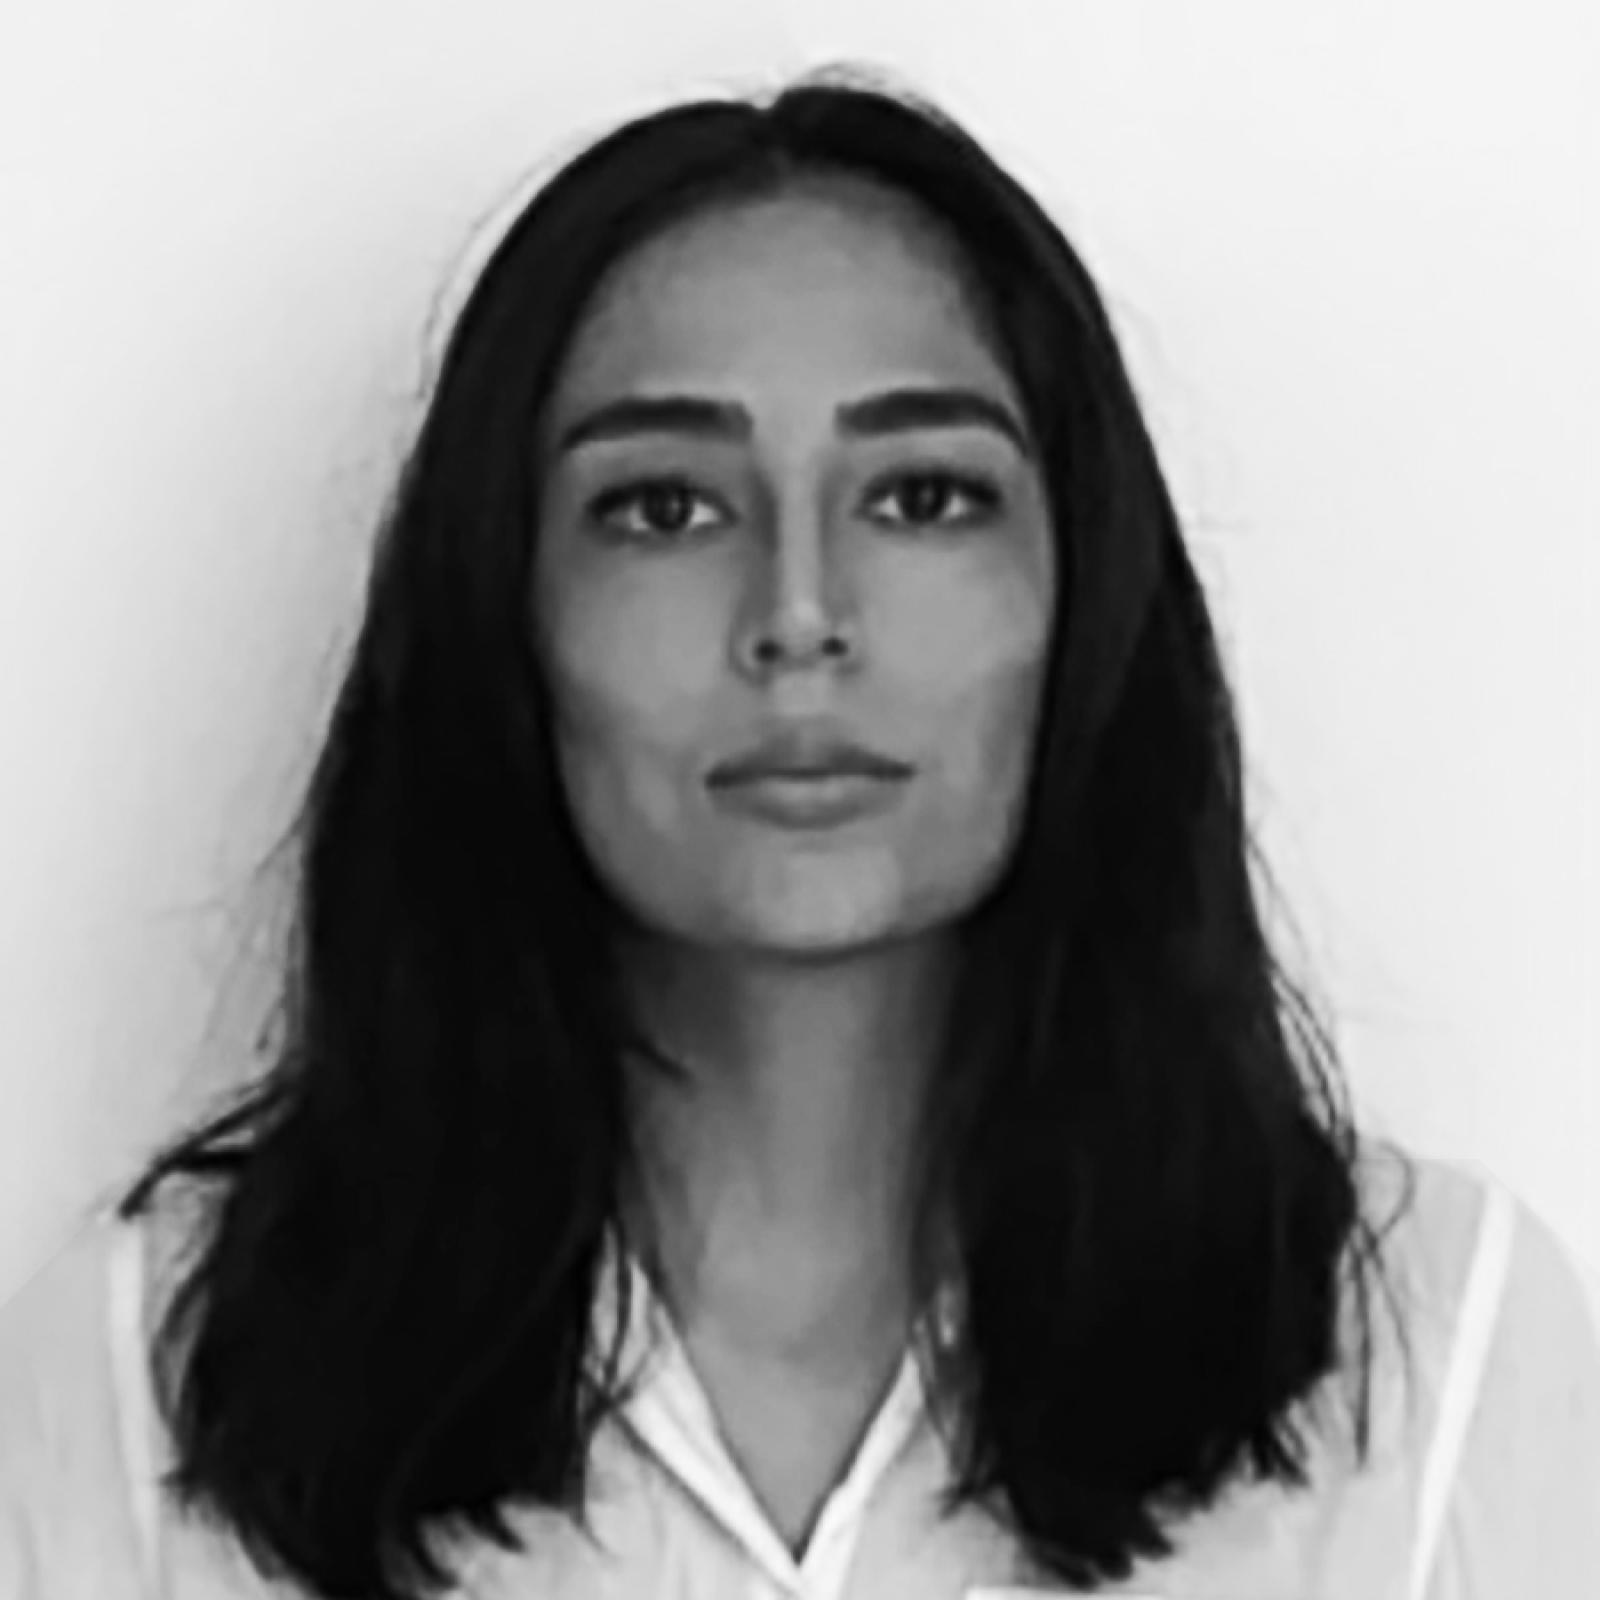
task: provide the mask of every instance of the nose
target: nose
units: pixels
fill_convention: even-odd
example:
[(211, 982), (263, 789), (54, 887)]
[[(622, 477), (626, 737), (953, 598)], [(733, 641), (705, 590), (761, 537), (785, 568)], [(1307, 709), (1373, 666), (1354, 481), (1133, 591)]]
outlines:
[(744, 664), (764, 670), (780, 664), (810, 665), (819, 660), (845, 661), (858, 654), (859, 631), (854, 609), (843, 594), (847, 577), (840, 552), (826, 549), (822, 532), (812, 517), (803, 528), (792, 521), (765, 554), (739, 645)]
[(842, 659), (854, 654), (849, 629), (815, 612), (798, 620), (787, 614), (756, 630), (751, 655), (756, 666), (764, 668), (784, 662), (805, 665), (820, 659)]

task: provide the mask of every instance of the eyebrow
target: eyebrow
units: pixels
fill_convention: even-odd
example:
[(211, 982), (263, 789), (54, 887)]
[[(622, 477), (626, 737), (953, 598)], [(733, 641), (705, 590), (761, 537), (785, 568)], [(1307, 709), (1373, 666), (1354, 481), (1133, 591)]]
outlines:
[[(911, 429), (985, 427), (1005, 436), (1026, 458), (1032, 454), (1024, 429), (1010, 408), (996, 399), (972, 389), (939, 387), (902, 387), (838, 406), (835, 412), (835, 429), (846, 437), (871, 438)], [(629, 395), (602, 404), (564, 428), (556, 452), (561, 455), (587, 444), (649, 433), (670, 433), (715, 440), (748, 441), (753, 431), (751, 415), (741, 404), (682, 394)]]

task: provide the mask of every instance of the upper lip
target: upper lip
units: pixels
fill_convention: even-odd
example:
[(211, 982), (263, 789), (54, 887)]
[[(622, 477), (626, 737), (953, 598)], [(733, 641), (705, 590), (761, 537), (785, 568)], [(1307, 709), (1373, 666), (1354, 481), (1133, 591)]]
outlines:
[(884, 778), (906, 777), (914, 770), (910, 766), (851, 739), (832, 726), (803, 725), (784, 728), (763, 739), (749, 749), (711, 768), (707, 781), (715, 787), (769, 777), (861, 774)]

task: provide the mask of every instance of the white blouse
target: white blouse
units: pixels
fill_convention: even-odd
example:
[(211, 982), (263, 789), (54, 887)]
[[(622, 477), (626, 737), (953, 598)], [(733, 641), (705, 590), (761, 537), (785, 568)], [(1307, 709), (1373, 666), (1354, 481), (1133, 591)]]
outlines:
[[(1246, 1485), (1174, 1532), (1178, 1552), (1096, 1592), (1153, 1600), (1600, 1600), (1600, 1285), (1529, 1209), (1483, 1171), (1416, 1157), (1417, 1203), (1385, 1243), (1403, 1299), (1419, 1391), (1403, 1395), (1387, 1300), (1374, 1293), (1373, 1452), (1364, 1468), (1337, 1434), (1313, 1446), (1310, 1490)], [(634, 1288), (623, 1370), (643, 1374), (633, 1401), (594, 1438), (590, 1542), (559, 1513), (517, 1512), (510, 1519), (529, 1545), (520, 1556), (484, 1544), (466, 1555), (460, 1596), (480, 1600), (1043, 1600), (1072, 1593), (1032, 1566), (999, 1524), (972, 1508), (940, 1523), (934, 1499), (949, 1465), (925, 1407), (919, 1365), (911, 1352), (799, 1560), (792, 1556), (724, 1447), (709, 1401), (637, 1261), (612, 1255), (594, 1313), (598, 1350), (610, 1330), (618, 1270), (630, 1271)], [(298, 1592), (262, 1579), (225, 1535), (183, 1518), (167, 1504), (156, 1480), (170, 1457), (152, 1402), (146, 1355), (161, 1218), (133, 1223), (97, 1216), (0, 1311), (0, 1600), (291, 1600)], [(1347, 1419), (1343, 1389), (1331, 1418)]]

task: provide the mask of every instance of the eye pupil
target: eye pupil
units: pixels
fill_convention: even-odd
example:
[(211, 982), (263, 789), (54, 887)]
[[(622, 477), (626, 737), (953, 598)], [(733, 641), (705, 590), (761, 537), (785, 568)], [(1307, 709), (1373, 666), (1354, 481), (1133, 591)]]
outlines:
[[(906, 496), (915, 521), (924, 515), (933, 516), (942, 496), (949, 486), (947, 481), (924, 474), (907, 479), (911, 492)], [(926, 494), (918, 495), (918, 489), (925, 492), (932, 490), (932, 503), (926, 498)]]
[[(686, 509), (687, 491), (681, 483), (668, 481), (644, 487), (641, 493), (641, 503), (645, 509), (659, 509), (663, 501), (677, 505), (680, 511)], [(666, 520), (676, 532), (679, 525), (677, 520), (669, 516)], [(658, 523), (656, 518), (650, 517), (646, 519), (653, 524)]]

